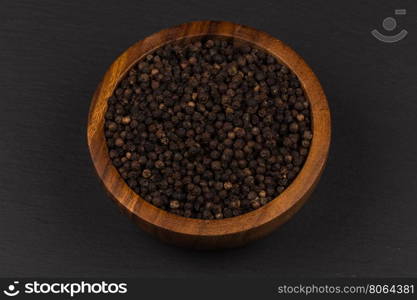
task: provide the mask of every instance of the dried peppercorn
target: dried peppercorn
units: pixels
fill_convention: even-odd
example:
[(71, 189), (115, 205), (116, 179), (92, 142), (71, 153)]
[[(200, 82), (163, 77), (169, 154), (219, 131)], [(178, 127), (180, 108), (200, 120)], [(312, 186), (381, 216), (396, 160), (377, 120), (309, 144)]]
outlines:
[(273, 56), (246, 42), (216, 37), (205, 37), (196, 39), (173, 42), (153, 51), (131, 68), (108, 100), (108, 108), (105, 114), (104, 131), (111, 160), (128, 185), (145, 200), (162, 209), (188, 218), (221, 219), (240, 215), (263, 206), (282, 193), (297, 175), (306, 159), (313, 137), (311, 123), (310, 106), (299, 81), (289, 68), (283, 65)]

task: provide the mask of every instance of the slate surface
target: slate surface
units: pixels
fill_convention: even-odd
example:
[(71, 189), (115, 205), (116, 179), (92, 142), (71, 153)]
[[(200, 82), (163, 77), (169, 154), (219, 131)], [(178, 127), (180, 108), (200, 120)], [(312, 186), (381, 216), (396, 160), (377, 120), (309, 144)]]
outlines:
[[(0, 276), (220, 277), (345, 277), (417, 276), (417, 203), (416, 160), (417, 68), (416, 63), (417, 37), (416, 19), (417, 1), (218, 1), (153, 1), (0, 1)], [(283, 40), (304, 57), (319, 77), (329, 99), (333, 123), (333, 138), (328, 166), (312, 198), (293, 219), (269, 237), (244, 248), (217, 252), (197, 252), (164, 245), (143, 233), (123, 215), (106, 195), (94, 173), (86, 146), (86, 122), (90, 99), (95, 88), (110, 63), (125, 49), (135, 42), (161, 29), (185, 22), (200, 19), (228, 20), (261, 29)], [(375, 28), (383, 32), (381, 25), (383, 18), (393, 16), (395, 8), (407, 8), (407, 16), (396, 16), (399, 29), (406, 28), (410, 34), (397, 44), (384, 44), (371, 37), (370, 31)]]

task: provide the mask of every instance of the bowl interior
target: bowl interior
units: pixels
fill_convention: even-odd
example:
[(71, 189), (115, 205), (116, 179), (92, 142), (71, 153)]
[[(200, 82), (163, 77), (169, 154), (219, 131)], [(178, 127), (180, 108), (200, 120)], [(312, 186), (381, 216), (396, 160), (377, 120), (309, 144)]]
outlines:
[[(208, 236), (215, 235), (227, 235), (250, 230), (268, 223), (281, 216), (285, 216), (293, 208), (302, 204), (315, 186), (325, 165), (330, 141), (330, 117), (326, 98), (318, 80), (310, 68), (296, 53), (283, 43), (263, 32), (243, 26), (225, 22), (206, 22), (202, 21), (182, 25), (161, 31), (137, 43), (124, 52), (112, 65), (97, 89), (90, 110), (88, 129), (88, 140), (90, 151), (96, 170), (106, 189), (115, 200), (119, 204), (130, 213), (145, 222), (167, 230), (183, 234)], [(291, 184), (277, 197), (258, 209), (238, 216), (219, 220), (206, 220), (187, 218), (176, 215), (156, 207), (144, 200), (129, 187), (112, 164), (108, 152), (104, 135), (104, 115), (107, 109), (107, 99), (112, 95), (114, 90), (131, 67), (149, 53), (160, 47), (175, 41), (183, 43), (203, 36), (209, 36), (233, 38), (236, 43), (247, 42), (271, 54), (282, 64), (286, 66), (296, 74), (310, 103), (313, 137), (308, 156), (301, 170)], [(189, 26), (184, 30), (185, 25)]]

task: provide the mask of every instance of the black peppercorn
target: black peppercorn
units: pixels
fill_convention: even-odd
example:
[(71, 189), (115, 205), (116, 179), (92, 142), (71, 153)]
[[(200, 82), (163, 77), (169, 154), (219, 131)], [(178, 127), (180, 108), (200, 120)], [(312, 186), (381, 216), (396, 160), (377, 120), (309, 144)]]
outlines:
[(152, 172), (148, 169), (145, 169), (142, 173), (142, 175), (144, 178), (148, 178), (152, 176)]
[(283, 192), (297, 175), (306, 159), (313, 136), (311, 129), (310, 106), (298, 79), (286, 66), (282, 66), (273, 56), (245, 42), (237, 47), (231, 39), (210, 37), (170, 43), (150, 53), (129, 70), (109, 99), (105, 116), (104, 133), (109, 151), (109, 156), (121, 176), (132, 189), (147, 201), (160, 208), (185, 217), (210, 219), (221, 219), (236, 216), (261, 207)]

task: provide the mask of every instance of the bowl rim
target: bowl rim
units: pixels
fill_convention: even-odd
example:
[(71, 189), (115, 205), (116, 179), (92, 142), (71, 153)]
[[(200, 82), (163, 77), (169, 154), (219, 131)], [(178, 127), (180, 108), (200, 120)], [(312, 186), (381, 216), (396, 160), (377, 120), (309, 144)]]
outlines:
[[(251, 230), (265, 225), (286, 214), (295, 206), (302, 203), (315, 186), (324, 168), (327, 159), (331, 134), (330, 113), (326, 97), (318, 79), (306, 62), (293, 50), (283, 42), (262, 31), (246, 26), (224, 21), (195, 21), (164, 29), (137, 42), (127, 49), (114, 61), (106, 72), (103, 79), (94, 93), (89, 112), (87, 130), (87, 140), (90, 154), (97, 174), (107, 191), (114, 200), (132, 215), (147, 223), (168, 231), (186, 235), (199, 236), (218, 236), (229, 235)], [(301, 170), (292, 182), (282, 193), (260, 208), (238, 216), (217, 220), (206, 220), (182, 217), (156, 207), (143, 199), (130, 188), (113, 165), (109, 156), (104, 134), (104, 115), (107, 108), (107, 100), (112, 94), (115, 88), (131, 67), (144, 56), (164, 44), (181, 39), (208, 35), (221, 36), (241, 39), (255, 45), (276, 57), (280, 62), (296, 74), (310, 103), (313, 137), (308, 156)]]

